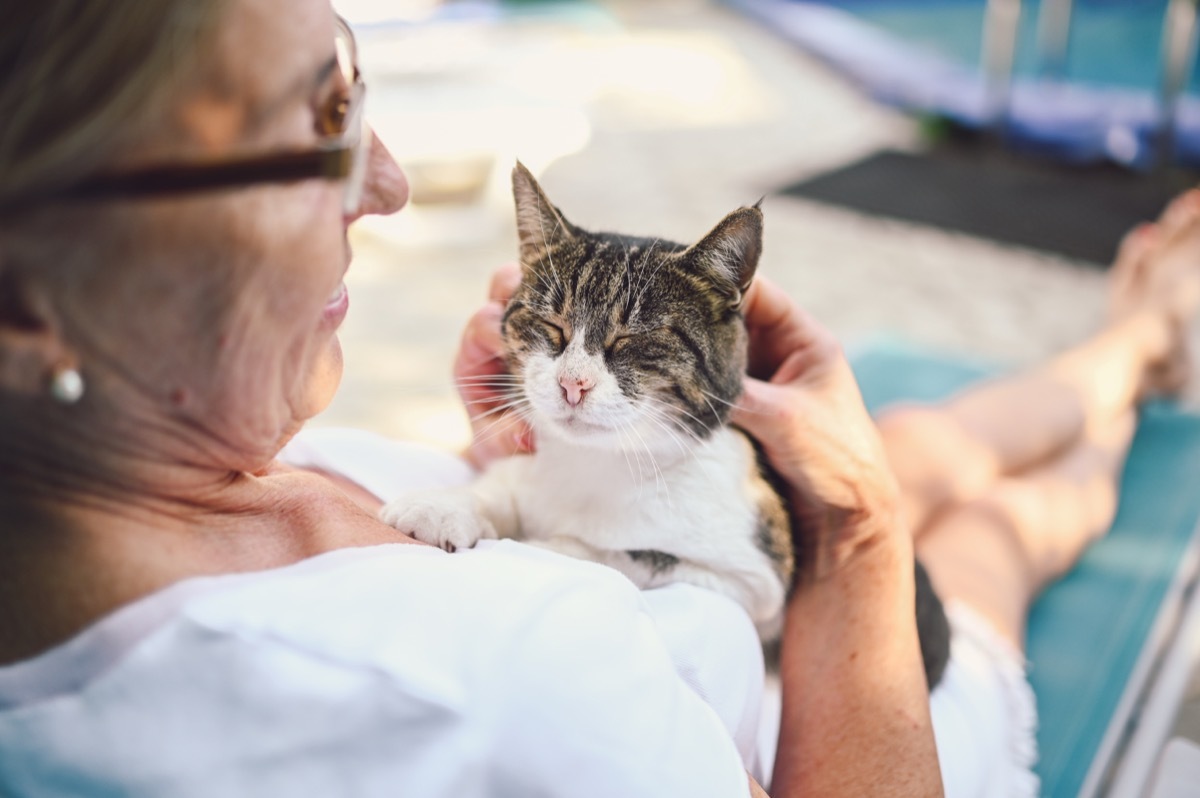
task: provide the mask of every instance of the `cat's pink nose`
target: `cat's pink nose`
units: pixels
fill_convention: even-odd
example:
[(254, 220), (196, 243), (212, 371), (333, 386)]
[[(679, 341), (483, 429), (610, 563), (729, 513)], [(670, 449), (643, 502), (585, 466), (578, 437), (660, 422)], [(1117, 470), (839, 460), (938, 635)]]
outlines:
[(594, 381), (589, 379), (579, 378), (561, 377), (560, 382), (565, 399), (570, 406), (575, 407), (579, 405), (583, 400), (586, 393), (594, 387)]

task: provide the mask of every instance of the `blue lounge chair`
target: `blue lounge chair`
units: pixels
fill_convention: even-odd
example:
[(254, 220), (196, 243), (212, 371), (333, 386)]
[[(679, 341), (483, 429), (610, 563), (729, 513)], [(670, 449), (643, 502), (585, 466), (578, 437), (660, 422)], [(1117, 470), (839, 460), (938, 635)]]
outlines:
[[(1200, 418), (1163, 405), (1145, 408), (1123, 475), (1122, 500), (1111, 532), (1087, 551), (1075, 569), (1041, 596), (1032, 610), (1028, 635), (1029, 676), (1038, 699), (1040, 759), (1037, 768), (1044, 796), (1141, 795), (1149, 783), (1169, 735), (1200, 644), (1200, 590), (1192, 592), (1200, 563)], [(866, 402), (873, 412), (897, 400), (936, 401), (993, 371), (979, 365), (892, 344), (863, 347), (852, 359)]]

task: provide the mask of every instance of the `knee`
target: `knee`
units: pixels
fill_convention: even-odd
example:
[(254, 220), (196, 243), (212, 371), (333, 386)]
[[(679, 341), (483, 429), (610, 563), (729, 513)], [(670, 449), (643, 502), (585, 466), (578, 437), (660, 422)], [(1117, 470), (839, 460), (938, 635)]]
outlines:
[(1019, 565), (1035, 592), (1072, 568), (1086, 547), (1104, 534), (1110, 526), (1115, 509), (1115, 502), (1091, 485), (1066, 485), (1056, 480), (1025, 480), (1016, 478), (1001, 480), (979, 497), (962, 505), (958, 512), (976, 528), (984, 528), (1011, 553), (1013, 562)]
[(1038, 539), (1034, 508), (1021, 493), (1009, 490), (1009, 486), (1002, 483), (988, 489), (978, 497), (949, 507), (937, 519), (938, 528), (951, 531), (961, 544), (971, 550), (992, 568), (1007, 574), (1010, 582), (1019, 586), (1025, 595), (1033, 596), (1041, 581), (1040, 575), (1044, 568), (1042, 547), (1030, 544)]
[(950, 415), (934, 407), (918, 405), (898, 405), (879, 416), (878, 425), (890, 461), (903, 487), (929, 494), (937, 501), (965, 501), (985, 490), (997, 477), (997, 460), (993, 453), (972, 436)]
[(919, 455), (929, 448), (931, 443), (945, 437), (945, 421), (938, 412), (926, 406), (911, 404), (889, 406), (876, 421), (889, 456), (895, 459), (921, 461)]

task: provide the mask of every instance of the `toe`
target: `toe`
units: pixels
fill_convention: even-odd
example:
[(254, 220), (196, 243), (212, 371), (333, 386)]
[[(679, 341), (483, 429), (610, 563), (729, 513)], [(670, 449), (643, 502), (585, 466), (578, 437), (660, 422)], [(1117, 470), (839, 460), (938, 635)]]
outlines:
[(1119, 245), (1114, 262), (1114, 269), (1138, 263), (1152, 247), (1157, 237), (1158, 225), (1151, 222), (1145, 222), (1135, 227), (1124, 236)]
[(1191, 189), (1175, 197), (1167, 206), (1161, 215), (1160, 222), (1162, 226), (1168, 233), (1172, 233), (1185, 226), (1198, 216), (1200, 216), (1200, 189)]
[(1110, 317), (1115, 320), (1137, 311), (1142, 303), (1147, 263), (1161, 240), (1159, 225), (1151, 223), (1145, 223), (1136, 227), (1124, 236), (1120, 244), (1109, 275), (1109, 298)]

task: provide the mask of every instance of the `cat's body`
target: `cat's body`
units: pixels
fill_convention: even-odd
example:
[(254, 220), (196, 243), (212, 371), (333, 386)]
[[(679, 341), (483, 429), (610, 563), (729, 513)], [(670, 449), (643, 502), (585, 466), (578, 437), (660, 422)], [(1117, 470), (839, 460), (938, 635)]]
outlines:
[(513, 175), (524, 276), (504, 317), (511, 404), (536, 431), (537, 453), (499, 461), (467, 489), (404, 497), (384, 508), (384, 520), (426, 541), (449, 548), (468, 546), (485, 537), (516, 537), (616, 567), (642, 588), (683, 581), (716, 590), (738, 601), (749, 613), (765, 642), (777, 638), (794, 565), (789, 516), (747, 436), (726, 423), (740, 392), (746, 363), (746, 336), (740, 308), (761, 252), (762, 216), (757, 207), (736, 210), (691, 248), (663, 241), (585, 232), (566, 221), (520, 164)]
[(778, 496), (758, 474), (755, 452), (741, 432), (723, 427), (701, 442), (691, 442), (686, 450), (612, 451), (542, 435), (535, 455), (509, 458), (493, 465), (466, 491), (449, 491), (400, 502), (398, 526), (411, 529), (425, 541), (453, 548), (472, 545), (480, 538), (517, 538), (619, 569), (642, 589), (683, 581), (728, 595), (747, 609), (765, 640), (777, 637), (792, 564), (790, 550), (770, 550), (761, 540), (788, 524)]

